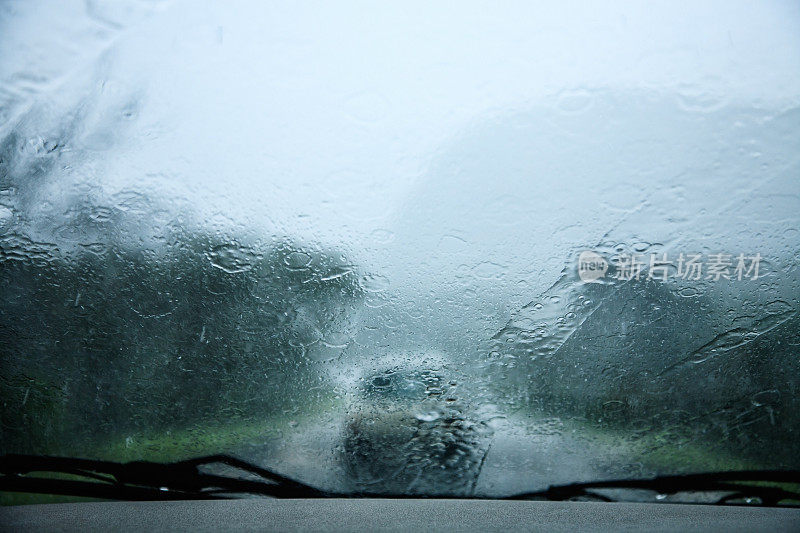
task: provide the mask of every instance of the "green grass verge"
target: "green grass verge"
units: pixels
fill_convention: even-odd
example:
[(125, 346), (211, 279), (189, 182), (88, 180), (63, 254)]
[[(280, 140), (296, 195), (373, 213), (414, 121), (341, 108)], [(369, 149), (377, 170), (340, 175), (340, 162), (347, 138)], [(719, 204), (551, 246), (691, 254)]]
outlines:
[[(240, 420), (222, 424), (218, 422), (201, 422), (192, 427), (166, 431), (104, 438), (90, 447), (68, 447), (48, 452), (54, 454), (120, 462), (143, 460), (162, 462), (177, 461), (200, 456), (228, 453), (233, 449), (250, 444), (276, 439), (294, 430), (293, 425), (298, 420), (306, 419), (317, 413), (331, 408), (334, 404), (330, 400), (303, 407), (303, 411), (271, 416), (262, 420)], [(80, 501), (97, 501), (92, 499), (69, 496), (0, 492), (0, 505), (14, 505), (48, 503), (60, 503)]]

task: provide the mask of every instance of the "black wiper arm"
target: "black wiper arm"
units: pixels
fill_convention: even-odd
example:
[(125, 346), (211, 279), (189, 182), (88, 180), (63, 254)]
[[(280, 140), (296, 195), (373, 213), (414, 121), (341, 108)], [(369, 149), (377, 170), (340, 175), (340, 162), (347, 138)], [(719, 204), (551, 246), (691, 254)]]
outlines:
[(781, 500), (800, 500), (800, 493), (782, 487), (765, 485), (762, 483), (779, 483), (800, 484), (800, 470), (757, 470), (755, 471), (733, 471), (680, 475), (663, 476), (641, 479), (622, 479), (558, 485), (553, 485), (542, 491), (523, 493), (508, 497), (507, 499), (543, 499), (560, 501), (576, 497), (586, 496), (606, 501), (615, 501), (611, 498), (591, 491), (599, 489), (640, 489), (654, 491), (661, 494), (673, 494), (681, 492), (724, 492), (729, 493), (719, 499), (716, 504), (726, 504), (733, 500), (751, 497), (760, 499), (762, 506), (777, 506)]
[[(269, 470), (227, 455), (215, 455), (168, 463), (137, 461), (127, 463), (62, 457), (8, 454), (0, 457), (0, 491), (69, 495), (105, 499), (138, 500), (211, 499), (225, 498), (235, 494), (249, 493), (279, 498), (307, 498), (350, 497), (354, 495), (324, 491)], [(761, 470), (757, 471), (736, 471), (666, 476), (642, 479), (622, 479), (549, 486), (546, 490), (513, 495), (505, 499), (531, 499), (564, 500), (583, 496), (608, 501), (614, 499), (592, 491), (600, 489), (643, 489), (665, 494), (684, 492), (727, 492), (717, 503), (724, 504), (736, 499), (756, 496), (764, 506), (777, 506), (783, 500), (800, 501), (800, 492), (777, 486), (763, 485), (769, 483), (800, 485), (800, 470)], [(258, 481), (201, 472), (200, 466), (222, 464), (262, 478)], [(31, 474), (70, 474), (87, 480), (66, 479), (26, 475)], [(384, 494), (359, 494), (360, 497), (388, 497)]]
[[(138, 461), (124, 463), (76, 458), (12, 454), (0, 455), (0, 491), (44, 493), (110, 499), (138, 500), (197, 499), (217, 499), (233, 494), (249, 493), (281, 498), (304, 498), (329, 497), (333, 495), (269, 470), (226, 455), (215, 455), (169, 463)], [(254, 480), (204, 473), (199, 467), (213, 464), (223, 464), (259, 477), (263, 480)], [(46, 474), (66, 474), (83, 477), (88, 481), (36, 476), (27, 476), (31, 473)]]

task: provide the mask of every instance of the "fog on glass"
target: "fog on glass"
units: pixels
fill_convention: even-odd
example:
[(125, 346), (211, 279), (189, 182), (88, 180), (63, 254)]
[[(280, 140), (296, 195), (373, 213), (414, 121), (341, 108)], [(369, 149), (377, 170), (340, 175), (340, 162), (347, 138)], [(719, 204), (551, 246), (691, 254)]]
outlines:
[[(792, 2), (441, 3), (304, 3), (148, 1), (12, 2), (0, 3), (0, 451), (122, 459), (170, 460), (228, 452), (329, 490), (498, 496), (570, 481), (725, 469), (800, 468), (800, 326), (800, 9)], [(608, 270), (585, 280), (578, 258), (589, 250)], [(705, 269), (696, 278), (684, 268), (694, 254)], [(670, 262), (658, 272), (652, 258)], [(638, 258), (641, 270), (624, 270)]]

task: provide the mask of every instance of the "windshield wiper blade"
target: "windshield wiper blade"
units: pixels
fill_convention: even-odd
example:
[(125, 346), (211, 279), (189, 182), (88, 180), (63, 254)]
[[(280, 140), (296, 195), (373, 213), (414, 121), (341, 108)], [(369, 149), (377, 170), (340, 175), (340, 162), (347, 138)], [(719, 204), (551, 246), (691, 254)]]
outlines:
[[(406, 495), (336, 493), (321, 490), (272, 471), (227, 455), (213, 455), (175, 462), (134, 461), (125, 463), (65, 457), (7, 454), (0, 457), (0, 491), (37, 493), (124, 500), (161, 500), (218, 499), (246, 493), (282, 498), (411, 497)], [(555, 485), (541, 491), (521, 493), (503, 498), (511, 500), (527, 500), (540, 499), (560, 501), (578, 497), (587, 497), (603, 501), (617, 501), (610, 497), (593, 491), (607, 489), (642, 489), (664, 494), (686, 492), (715, 492), (726, 493), (715, 503), (726, 504), (746, 498), (757, 498), (762, 506), (779, 506), (782, 500), (800, 501), (800, 491), (764, 483), (776, 483), (800, 486), (800, 470), (760, 470), (755, 471), (731, 471), (632, 479), (622, 479)], [(199, 467), (221, 464), (261, 478), (257, 480), (204, 473)], [(87, 480), (46, 477), (54, 474), (76, 476)], [(426, 499), (432, 495), (415, 495)]]
[(687, 492), (716, 492), (727, 493), (715, 502), (720, 505), (747, 498), (757, 498), (762, 506), (778, 506), (782, 500), (794, 500), (800, 502), (800, 492), (773, 485), (764, 485), (764, 483), (780, 483), (800, 486), (800, 470), (755, 470), (753, 471), (729, 471), (693, 474), (661, 476), (636, 479), (620, 479), (556, 485), (552, 485), (545, 490), (518, 494), (505, 498), (514, 500), (541, 499), (560, 501), (578, 497), (588, 497), (605, 501), (617, 501), (608, 496), (593, 491), (600, 489), (637, 489), (653, 491), (665, 495)]
[[(65, 457), (7, 454), (0, 457), (0, 491), (41, 493), (109, 499), (134, 500), (205, 499), (225, 498), (235, 494), (249, 493), (281, 498), (309, 498), (330, 497), (334, 495), (272, 471), (227, 455), (213, 455), (183, 461), (164, 463), (146, 461), (118, 462)], [(200, 466), (223, 464), (262, 479), (252, 480), (201, 472)], [(42, 474), (64, 474), (81, 477), (88, 480), (42, 477)]]

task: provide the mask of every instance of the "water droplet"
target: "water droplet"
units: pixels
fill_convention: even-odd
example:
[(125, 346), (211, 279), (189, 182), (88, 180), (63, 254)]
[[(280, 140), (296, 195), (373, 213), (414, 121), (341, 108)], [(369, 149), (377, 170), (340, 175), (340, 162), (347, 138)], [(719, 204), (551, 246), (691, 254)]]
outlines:
[(319, 278), (321, 282), (322, 281), (329, 281), (341, 278), (353, 272), (352, 268), (346, 267), (336, 267), (329, 272), (325, 275)]
[(110, 221), (112, 216), (112, 212), (110, 208), (104, 207), (95, 207), (90, 214), (90, 218), (96, 222), (101, 223), (105, 223)]
[(249, 271), (253, 266), (254, 255), (248, 248), (233, 244), (227, 244), (223, 245), (219, 245), (209, 252), (207, 252), (207, 257), (213, 266), (231, 274)]
[(376, 229), (371, 233), (372, 239), (376, 242), (380, 244), (387, 244), (391, 242), (394, 238), (394, 234), (392, 231), (385, 229)]
[(688, 298), (697, 296), (699, 294), (699, 290), (697, 288), (693, 287), (684, 287), (678, 291), (678, 294), (682, 297)]
[(294, 270), (303, 270), (307, 268), (310, 264), (312, 260), (311, 256), (304, 252), (296, 251), (289, 254), (283, 259), (284, 263), (289, 269)]
[(430, 411), (422, 413), (417, 413), (414, 418), (424, 422), (432, 422), (440, 418), (441, 414), (437, 411)]
[(473, 267), (472, 271), (475, 277), (481, 279), (500, 279), (505, 272), (506, 268), (502, 265), (488, 261), (484, 261)]
[(781, 314), (793, 310), (792, 306), (788, 303), (784, 301), (780, 300), (776, 300), (767, 304), (765, 308), (768, 314)]
[(678, 89), (678, 98), (680, 106), (687, 111), (694, 112), (709, 112), (717, 110), (725, 106), (726, 102), (725, 97), (720, 94), (712, 92), (700, 86), (684, 85)]
[(594, 96), (587, 90), (580, 89), (578, 90), (564, 91), (559, 95), (557, 105), (556, 107), (561, 111), (568, 114), (575, 114), (583, 112), (589, 109), (592, 105), (594, 101)]
[(348, 346), (351, 340), (349, 336), (343, 333), (331, 332), (326, 335), (321, 341), (324, 345), (330, 348), (344, 348)]
[(374, 293), (385, 291), (389, 285), (389, 280), (383, 276), (375, 274), (363, 275), (359, 282), (364, 291)]

